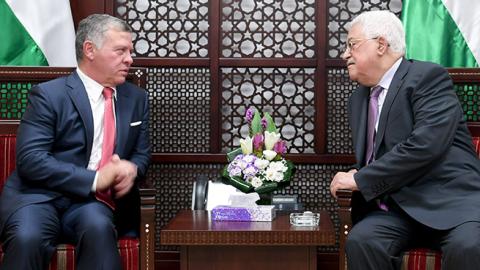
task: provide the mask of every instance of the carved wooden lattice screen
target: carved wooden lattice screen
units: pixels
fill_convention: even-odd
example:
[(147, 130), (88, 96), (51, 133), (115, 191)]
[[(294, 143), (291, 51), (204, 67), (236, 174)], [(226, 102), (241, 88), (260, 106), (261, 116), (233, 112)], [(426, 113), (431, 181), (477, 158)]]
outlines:
[[(157, 229), (161, 228), (181, 209), (190, 208), (192, 183), (197, 174), (206, 174), (212, 179), (216, 179), (225, 161), (224, 153), (239, 145), (238, 140), (248, 133), (243, 118), (247, 107), (252, 106), (271, 113), (284, 138), (289, 141), (289, 156), (298, 166), (292, 185), (279, 192), (285, 194), (297, 194), (308, 210), (327, 209), (337, 225), (336, 203), (329, 193), (329, 182), (335, 172), (346, 169), (353, 161), (350, 136), (346, 119), (346, 100), (355, 86), (350, 82), (338, 49), (346, 37), (345, 24), (362, 11), (372, 9), (390, 9), (398, 14), (402, 8), (400, 0), (385, 1), (305, 0), (218, 0), (148, 1), (116, 0), (112, 5), (113, 14), (127, 21), (134, 30), (135, 65), (148, 67), (147, 83), (151, 104), (151, 129), (154, 155), (150, 173), (157, 189)], [(327, 249), (320, 248), (321, 251), (336, 251), (337, 248)], [(168, 249), (157, 245), (157, 251)]]

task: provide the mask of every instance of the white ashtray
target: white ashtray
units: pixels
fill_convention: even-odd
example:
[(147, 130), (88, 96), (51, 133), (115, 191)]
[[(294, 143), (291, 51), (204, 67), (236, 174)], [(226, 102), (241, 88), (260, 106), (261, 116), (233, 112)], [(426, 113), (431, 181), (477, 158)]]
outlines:
[(306, 211), (302, 213), (291, 213), (290, 216), (290, 223), (295, 226), (318, 226), (319, 224), (320, 218), (320, 214), (318, 213), (314, 213), (310, 211)]

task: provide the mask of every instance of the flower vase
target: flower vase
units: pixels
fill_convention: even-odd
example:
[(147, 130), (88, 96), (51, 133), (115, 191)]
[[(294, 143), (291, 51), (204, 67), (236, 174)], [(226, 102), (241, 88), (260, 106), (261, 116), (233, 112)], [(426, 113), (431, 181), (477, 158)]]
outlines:
[(258, 205), (271, 205), (272, 203), (272, 192), (267, 192), (265, 193), (261, 193), (259, 194), (260, 198), (256, 203)]

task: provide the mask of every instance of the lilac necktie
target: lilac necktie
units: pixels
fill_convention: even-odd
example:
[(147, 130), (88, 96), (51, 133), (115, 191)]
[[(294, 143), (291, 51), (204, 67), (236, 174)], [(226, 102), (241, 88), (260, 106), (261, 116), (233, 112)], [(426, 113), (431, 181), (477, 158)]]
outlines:
[[(370, 94), (369, 104), (368, 117), (367, 143), (366, 160), (367, 165), (374, 160), (374, 156), (373, 151), (374, 153), (375, 129), (376, 122), (378, 115), (378, 98), (383, 89), (384, 88), (378, 85), (373, 87)], [(377, 199), (376, 202), (379, 208), (384, 211), (388, 211), (388, 207), (381, 199)]]
[(380, 94), (383, 89), (384, 88), (378, 85), (373, 87), (370, 94), (368, 114), (368, 118), (367, 141), (367, 146), (365, 159), (367, 165), (372, 161), (374, 157), (373, 152), (374, 152), (375, 130), (376, 121), (378, 116), (378, 98)]

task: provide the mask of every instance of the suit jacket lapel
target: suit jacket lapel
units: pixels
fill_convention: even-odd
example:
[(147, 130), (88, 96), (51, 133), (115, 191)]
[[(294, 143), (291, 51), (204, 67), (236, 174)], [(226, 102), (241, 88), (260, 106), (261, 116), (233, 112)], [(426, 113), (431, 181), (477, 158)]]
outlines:
[(404, 81), (404, 78), (408, 71), (411, 63), (404, 59), (402, 61), (394, 76), (387, 93), (387, 95), (383, 104), (382, 109), (379, 120), (378, 125), (377, 133), (375, 139), (375, 147), (374, 151), (377, 155), (378, 147), (383, 138), (385, 131), (386, 123), (391, 106), (397, 95)]
[(115, 153), (119, 154), (121, 158), (123, 154), (119, 151), (123, 149), (121, 146), (125, 145), (128, 135), (130, 121), (129, 120), (131, 117), (133, 107), (132, 107), (128, 96), (128, 92), (124, 88), (123, 84), (117, 87), (117, 99), (115, 104), (116, 124), (116, 140)]
[(355, 151), (356, 159), (359, 164), (364, 163), (365, 152), (366, 146), (366, 135), (368, 103), (369, 93), (369, 88), (362, 86), (360, 86), (352, 97), (351, 111), (350, 114), (352, 118), (351, 122), (353, 134), (353, 140)]
[(87, 162), (90, 158), (93, 141), (93, 117), (92, 113), (89, 99), (84, 86), (77, 73), (73, 72), (67, 79), (68, 94), (70, 97), (82, 120), (85, 127), (85, 136), (87, 140)]

